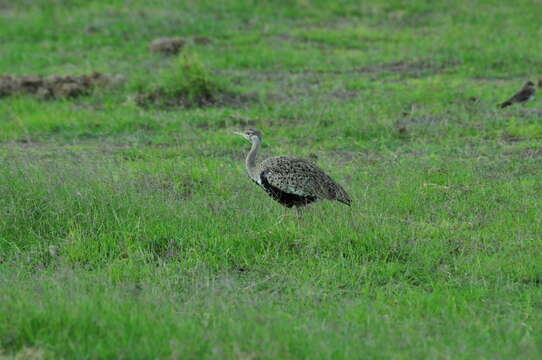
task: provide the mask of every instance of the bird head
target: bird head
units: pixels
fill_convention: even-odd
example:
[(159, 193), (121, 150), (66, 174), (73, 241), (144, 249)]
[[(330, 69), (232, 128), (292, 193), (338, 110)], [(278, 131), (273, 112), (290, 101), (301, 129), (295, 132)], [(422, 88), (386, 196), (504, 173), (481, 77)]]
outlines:
[(528, 88), (533, 87), (536, 85), (531, 81), (529, 81), (525, 83), (524, 88)]
[(252, 143), (256, 141), (257, 140), (261, 141), (261, 136), (262, 138), (260, 131), (253, 129), (246, 129), (248, 130), (240, 131), (235, 131), (232, 133), (239, 135), (243, 137)]

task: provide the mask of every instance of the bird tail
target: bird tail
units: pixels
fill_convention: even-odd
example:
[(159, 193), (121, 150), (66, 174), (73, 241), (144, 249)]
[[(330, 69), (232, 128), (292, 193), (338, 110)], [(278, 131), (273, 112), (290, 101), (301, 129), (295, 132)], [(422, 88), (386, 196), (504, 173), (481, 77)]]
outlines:
[(508, 101), (506, 101), (499, 105), (501, 107), (499, 108), (504, 108), (513, 104), (512, 103), (509, 99)]
[(339, 201), (340, 202), (349, 206), (351, 206), (352, 201), (350, 197), (346, 191), (341, 187), (337, 183), (338, 187), (335, 193), (335, 200)]
[(343, 198), (345, 199), (338, 199), (336, 200), (342, 203), (348, 205), (346, 206), (351, 206), (351, 201), (352, 203), (351, 199), (347, 198)]

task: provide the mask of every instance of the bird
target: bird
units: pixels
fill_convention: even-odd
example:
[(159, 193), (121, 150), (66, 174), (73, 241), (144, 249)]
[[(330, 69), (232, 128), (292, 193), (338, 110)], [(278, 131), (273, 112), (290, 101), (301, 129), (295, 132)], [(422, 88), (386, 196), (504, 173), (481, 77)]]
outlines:
[(269, 196), (287, 208), (295, 207), (296, 210), (311, 203), (324, 200), (335, 200), (350, 206), (352, 202), (351, 198), (343, 188), (322, 170), (308, 160), (293, 157), (281, 156), (271, 157), (257, 163), (256, 159), (262, 142), (262, 133), (255, 129), (249, 129), (242, 131), (233, 131), (252, 143), (252, 147), (246, 157), (246, 170), (250, 179), (264, 189)]
[(504, 108), (511, 105), (515, 103), (519, 103), (524, 104), (533, 99), (536, 92), (535, 84), (531, 81), (529, 81), (524, 84), (523, 88), (508, 100), (499, 105), (502, 108)]

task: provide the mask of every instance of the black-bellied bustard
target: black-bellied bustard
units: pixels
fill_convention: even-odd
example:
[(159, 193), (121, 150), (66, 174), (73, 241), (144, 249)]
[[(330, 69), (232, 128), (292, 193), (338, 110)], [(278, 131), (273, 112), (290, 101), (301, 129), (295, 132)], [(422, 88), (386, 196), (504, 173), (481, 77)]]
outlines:
[(235, 131), (234, 133), (242, 136), (253, 144), (246, 158), (246, 169), (250, 178), (261, 187), (276, 201), (288, 208), (294, 207), (298, 208), (320, 200), (336, 200), (350, 206), (352, 200), (343, 188), (322, 170), (309, 161), (297, 158), (283, 156), (271, 157), (257, 163), (256, 159), (262, 142), (262, 134), (257, 130), (249, 129), (241, 132)]

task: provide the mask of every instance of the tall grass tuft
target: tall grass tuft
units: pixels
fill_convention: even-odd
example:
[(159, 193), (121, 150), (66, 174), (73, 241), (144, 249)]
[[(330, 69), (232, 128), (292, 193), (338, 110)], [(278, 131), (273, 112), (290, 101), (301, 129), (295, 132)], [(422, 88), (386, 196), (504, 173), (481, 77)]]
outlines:
[(136, 99), (137, 104), (144, 107), (150, 106), (163, 107), (176, 107), (178, 106), (187, 108), (198, 107), (233, 105), (239, 104), (249, 99), (249, 97), (241, 94), (232, 88), (231, 84), (226, 79), (212, 72), (204, 63), (196, 52), (188, 50), (179, 55), (172, 68), (166, 70), (161, 73), (159, 77), (159, 84), (148, 92), (139, 94)]

